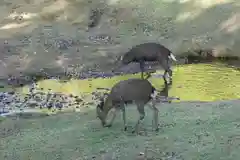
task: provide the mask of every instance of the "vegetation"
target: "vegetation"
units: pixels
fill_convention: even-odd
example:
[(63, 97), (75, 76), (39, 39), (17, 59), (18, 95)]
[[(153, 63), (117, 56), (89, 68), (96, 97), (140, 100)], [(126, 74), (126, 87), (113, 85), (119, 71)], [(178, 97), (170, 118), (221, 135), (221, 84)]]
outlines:
[[(0, 43), (0, 59), (1, 91), (12, 90), (11, 86), (4, 85), (1, 80), (6, 80), (8, 75), (18, 75), (20, 71), (25, 75), (34, 74), (43, 68), (48, 71), (50, 75), (61, 74), (69, 71), (78, 66), (77, 73), (93, 68), (105, 71), (113, 67), (116, 57), (125, 52), (134, 45), (145, 42), (159, 42), (169, 48), (176, 55), (180, 56), (186, 54), (198, 55), (198, 50), (208, 50), (214, 56), (239, 56), (239, 25), (237, 20), (239, 16), (239, 0), (205, 1), (191, 0), (187, 1), (139, 0), (135, 1), (121, 0), (101, 1), (71, 0), (44, 0), (40, 1), (32, 0), (11, 0), (11, 2), (5, 1), (0, 2)], [(239, 70), (232, 68), (221, 63), (200, 63), (187, 65), (177, 65), (173, 72), (173, 84), (168, 92), (169, 96), (179, 96), (183, 102), (159, 105), (161, 125), (161, 131), (157, 133), (151, 131), (152, 112), (147, 108), (145, 122), (146, 130), (139, 136), (132, 135), (129, 131), (122, 132), (122, 121), (120, 115), (116, 120), (112, 128), (102, 128), (100, 122), (96, 117), (95, 106), (90, 106), (85, 112), (56, 114), (45, 116), (0, 118), (0, 160), (18, 160), (87, 160), (91, 159), (108, 160), (113, 159), (126, 160), (135, 159), (138, 152), (143, 152), (153, 159), (215, 160), (219, 159), (230, 160), (235, 160), (240, 157), (239, 150), (240, 142), (239, 127), (239, 102), (232, 99), (240, 99), (240, 91)], [(103, 79), (70, 80), (64, 83), (54, 80), (43, 80), (38, 82), (40, 88), (48, 89), (66, 94), (81, 95), (90, 94), (98, 87), (112, 87), (116, 82), (133, 77), (141, 77), (137, 75), (126, 75)], [(129, 108), (126, 114), (130, 115), (127, 121), (130, 126), (135, 124), (138, 114), (135, 108)], [(163, 80), (158, 78), (149, 79), (157, 89), (163, 89)], [(94, 14), (99, 16), (92, 28), (86, 29), (89, 24), (89, 19), (94, 20)], [(15, 89), (22, 93), (28, 93), (29, 85)], [(98, 9), (99, 13), (91, 13)], [(235, 62), (239, 68), (239, 61)], [(206, 103), (198, 101), (212, 101)], [(50, 112), (44, 109), (43, 113)], [(206, 57), (205, 52), (200, 52)]]
[[(225, 100), (236, 99), (240, 97), (240, 81), (238, 80), (239, 72), (233, 68), (227, 68), (224, 64), (218, 63), (214, 63), (210, 64), (197, 64), (185, 65), (177, 66), (173, 71), (173, 84), (169, 90), (169, 95), (174, 96), (180, 97), (182, 101), (206, 101)], [(48, 89), (52, 89), (53, 91), (68, 94), (72, 94), (80, 96), (85, 94), (89, 94), (94, 91), (99, 87), (110, 88), (118, 81), (134, 77), (140, 77), (140, 74), (136, 74), (134, 75), (129, 75), (117, 76), (110, 78), (84, 79), (86, 80), (71, 80), (65, 83), (60, 82), (55, 80), (46, 80), (38, 82), (39, 88), (44, 88), (46, 92)], [(160, 76), (160, 78), (150, 78), (150, 80), (156, 88), (161, 89), (163, 88), (163, 80)], [(28, 87), (26, 87), (21, 89), (23, 93), (28, 93)], [(158, 72), (155, 74), (162, 74), (162, 72)]]
[[(120, 113), (116, 118), (112, 128), (102, 128), (100, 122), (96, 117), (95, 110), (84, 113), (72, 113), (50, 116), (45, 118), (31, 119), (7, 120), (1, 123), (0, 128), (0, 138), (1, 142), (0, 159), (10, 160), (13, 159), (32, 159), (36, 160), (49, 159), (53, 160), (62, 159), (72, 159), (76, 160), (83, 159), (92, 159), (101, 160), (101, 156), (109, 157), (118, 157), (113, 159), (117, 159), (121, 160), (128, 159), (134, 159), (138, 153), (147, 151), (148, 157), (155, 157), (155, 159), (181, 159), (190, 160), (195, 159), (202, 160), (208, 159), (213, 160), (222, 158), (226, 160), (236, 160), (239, 156), (239, 147), (240, 143), (239, 136), (239, 101), (223, 101), (219, 102), (208, 103), (188, 102), (184, 102), (169, 104), (159, 105), (161, 125), (161, 129), (159, 133), (152, 132), (152, 110), (146, 108), (147, 115), (145, 119), (144, 124), (146, 130), (139, 136), (135, 136), (131, 134), (131, 128), (126, 132), (122, 131), (123, 124)], [(128, 116), (127, 122), (130, 128), (135, 124), (138, 114), (135, 107), (129, 107), (126, 113)]]

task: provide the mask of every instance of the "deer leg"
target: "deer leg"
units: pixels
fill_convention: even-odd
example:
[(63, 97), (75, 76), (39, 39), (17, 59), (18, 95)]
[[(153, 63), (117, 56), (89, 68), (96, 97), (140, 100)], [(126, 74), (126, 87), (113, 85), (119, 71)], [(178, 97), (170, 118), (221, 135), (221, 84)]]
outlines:
[(168, 72), (169, 78), (169, 84), (172, 84), (172, 70), (169, 68), (167, 72)]
[(147, 75), (145, 79), (147, 79), (151, 77), (151, 73), (147, 72)]
[(156, 106), (155, 100), (154, 99), (151, 106), (150, 104), (150, 107), (153, 111), (153, 122), (152, 120), (153, 124), (152, 122), (153, 126), (155, 126), (155, 131), (159, 131), (159, 127), (158, 114), (159, 111), (157, 107)]
[(126, 131), (127, 130), (126, 119), (125, 104), (122, 108), (122, 116), (124, 124), (124, 131)]
[(167, 83), (167, 75), (168, 75), (170, 83), (172, 83), (172, 72), (171, 67), (168, 60), (164, 60), (166, 61), (162, 61), (162, 65), (165, 71), (164, 72), (163, 78), (165, 83)]
[(140, 115), (138, 120), (135, 126), (135, 130), (132, 131), (132, 133), (136, 133), (139, 134), (139, 127), (140, 123), (144, 120), (145, 114), (144, 108), (144, 104), (137, 104), (137, 107), (139, 114)]
[[(169, 69), (165, 70), (163, 77), (164, 81), (165, 84), (172, 84), (172, 71), (169, 67)], [(167, 79), (167, 75), (169, 78), (169, 83), (168, 83)]]
[(164, 72), (163, 78), (164, 80), (165, 85), (167, 82), (167, 78), (166, 78), (168, 73), (166, 69)]
[(142, 61), (140, 61), (139, 65), (140, 63), (141, 76), (141, 78), (144, 79), (144, 74), (143, 76), (144, 70), (144, 62)]
[(113, 122), (114, 122), (116, 115), (116, 114), (118, 110), (114, 107), (112, 110), (112, 113), (113, 115), (109, 123), (104, 126), (106, 127), (111, 127)]
[(144, 65), (145, 65), (143, 61), (140, 62), (141, 78), (143, 79), (147, 79), (151, 77), (151, 73), (147, 72), (146, 74), (146, 78), (144, 78)]

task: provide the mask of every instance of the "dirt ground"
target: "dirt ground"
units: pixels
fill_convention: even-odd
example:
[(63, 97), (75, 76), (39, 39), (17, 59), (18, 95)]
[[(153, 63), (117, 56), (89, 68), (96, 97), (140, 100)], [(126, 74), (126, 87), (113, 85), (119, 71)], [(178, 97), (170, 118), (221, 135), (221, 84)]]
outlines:
[[(135, 44), (152, 41), (159, 42), (169, 48), (177, 55), (181, 54), (189, 50), (208, 49), (212, 49), (214, 56), (225, 55), (230, 55), (239, 56), (239, 45), (240, 41), (239, 28), (240, 21), (239, 10), (239, 1), (235, 0), (226, 1), (228, 0), (217, 1), (213, 0), (205, 1), (196, 1), (194, 0), (185, 2), (175, 1), (170, 2), (164, 1), (140, 1), (129, 2), (124, 0), (120, 1), (85, 1), (55, 0), (57, 1), (45, 0), (40, 1), (34, 0), (21, 0), (15, 1), (0, 1), (0, 25), (0, 78), (4, 79), (9, 75), (13, 75), (17, 76), (22, 72), (26, 74), (33, 74), (43, 68), (50, 74), (61, 74), (69, 72), (75, 68), (77, 72), (89, 70), (108, 70), (112, 68), (117, 56), (125, 52)], [(102, 14), (95, 28), (88, 29), (89, 17), (92, 11), (97, 8), (101, 9)]]

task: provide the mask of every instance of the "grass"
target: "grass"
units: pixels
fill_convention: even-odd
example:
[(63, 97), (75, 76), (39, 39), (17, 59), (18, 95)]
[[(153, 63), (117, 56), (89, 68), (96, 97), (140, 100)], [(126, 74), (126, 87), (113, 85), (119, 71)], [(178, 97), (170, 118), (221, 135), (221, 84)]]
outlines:
[(0, 123), (4, 120), (6, 119), (4, 117), (0, 117)]
[[(143, 1), (123, 1), (107, 6), (105, 15), (96, 30), (101, 34), (108, 34), (113, 40), (113, 44), (108, 46), (104, 44), (94, 45), (87, 40), (89, 34), (84, 29), (88, 21), (87, 10), (95, 6), (81, 1), (64, 1), (60, 0), (56, 2), (46, 1), (29, 3), (29, 2), (15, 2), (11, 4), (3, 4), (2, 15), (1, 36), (3, 40), (9, 38), (9, 45), (14, 47), (11, 52), (6, 52), (9, 56), (5, 56), (4, 62), (8, 66), (2, 69), (1, 74), (14, 72), (17, 67), (27, 72), (44, 66), (56, 68), (66, 67), (70, 63), (74, 65), (79, 64), (85, 64), (90, 67), (97, 63), (106, 63), (108, 56), (118, 55), (134, 45), (148, 41), (159, 41), (178, 55), (187, 50), (192, 50), (200, 48), (214, 48), (218, 56), (223, 53), (240, 55), (237, 43), (239, 35), (236, 29), (237, 23), (226, 25), (228, 21), (234, 19), (239, 10), (238, 1), (226, 1), (206, 3), (201, 4), (195, 1), (185, 3), (154, 1), (149, 2)], [(122, 123), (120, 117), (111, 129), (102, 128), (96, 118), (95, 111), (89, 111), (87, 115), (82, 113), (58, 114), (43, 118), (25, 119), (18, 119), (14, 120), (8, 119), (0, 119), (0, 159), (9, 160), (15, 159), (26, 160), (51, 160), (68, 159), (72, 160), (93, 159), (101, 159), (102, 155), (111, 156), (119, 156), (111, 159), (133, 159), (137, 153), (142, 152), (148, 147), (150, 156), (165, 159), (179, 159), (192, 160), (196, 159), (213, 160), (217, 159), (234, 160), (239, 157), (239, 101), (229, 102), (193, 103), (176, 103), (169, 105), (162, 105), (160, 118), (164, 125), (161, 132), (155, 135), (152, 131), (148, 131), (146, 136), (133, 136), (129, 133), (121, 131)], [(240, 92), (239, 72), (231, 68), (226, 67), (220, 64), (208, 65), (204, 64), (179, 66), (174, 71), (174, 83), (169, 92), (169, 96), (178, 96), (183, 100), (211, 101), (231, 99), (239, 99)], [(117, 81), (140, 75), (132, 75), (118, 76), (110, 79), (72, 80), (65, 83), (49, 80), (39, 82), (39, 86), (46, 90), (50, 88), (55, 92), (70, 93), (77, 95), (87, 94), (94, 91), (96, 87), (112, 87)], [(47, 52), (44, 47), (46, 40), (49, 40), (49, 45), (55, 46), (55, 40), (62, 37), (63, 41), (67, 39), (80, 40), (81, 44), (70, 47), (64, 51), (52, 46)], [(12, 7), (19, 15), (22, 11), (26, 12), (24, 19), (16, 24), (16, 18), (10, 18), (9, 11)], [(127, 113), (132, 116), (128, 121), (130, 125), (134, 125), (137, 117), (134, 107)], [(163, 81), (153, 77), (150, 81), (159, 89), (162, 89)], [(28, 92), (28, 86), (18, 89), (23, 93)], [(61, 61), (63, 64), (58, 65), (62, 57), (66, 57), (70, 62)], [(146, 124), (151, 124), (151, 116), (146, 116)], [(25, 37), (30, 37), (28, 42), (23, 46), (21, 42), (25, 41)], [(148, 125), (146, 129), (150, 130), (152, 126)], [(103, 2), (92, 2), (98, 4)], [(55, 60), (60, 56), (59, 61)], [(0, 90), (5, 92), (5, 88)]]
[[(122, 131), (122, 120), (119, 114), (112, 128), (102, 128), (99, 121), (96, 118), (95, 111), (91, 111), (84, 113), (72, 113), (50, 116), (45, 118), (12, 120), (8, 119), (0, 124), (1, 134), (1, 141), (0, 159), (10, 160), (15, 159), (23, 160), (27, 159), (32, 160), (48, 160), (69, 159), (73, 160), (92, 159), (101, 159), (101, 156), (117, 156), (113, 159), (125, 160), (123, 159), (133, 159), (140, 152), (147, 150), (148, 156), (157, 159), (180, 159), (191, 160), (196, 159), (201, 160), (213, 160), (218, 159), (235, 160), (239, 157), (240, 135), (238, 134), (240, 130), (239, 121), (239, 101), (220, 101), (222, 102), (200, 103), (195, 103), (183, 102), (163, 105), (159, 106), (160, 110), (161, 130), (157, 133), (151, 131), (151, 117), (152, 113), (150, 109), (146, 110), (147, 115), (144, 122), (146, 131), (144, 136), (135, 136), (130, 133), (131, 128), (126, 132)], [(131, 107), (127, 109), (128, 119), (128, 125), (133, 126), (138, 116), (135, 107)]]
[[(169, 96), (178, 96), (184, 101), (208, 101), (225, 100), (236, 99), (240, 97), (240, 90), (239, 71), (232, 68), (227, 67), (220, 63), (213, 63), (211, 64), (195, 64), (179, 66), (175, 67), (173, 73), (173, 84), (169, 90)], [(49, 88), (56, 92), (66, 93), (64, 94), (84, 95), (89, 94), (94, 91), (99, 87), (111, 88), (114, 84), (121, 80), (127, 79), (135, 77), (139, 78), (141, 74), (136, 74), (134, 75), (129, 75), (117, 76), (110, 78), (84, 79), (86, 80), (71, 80), (65, 83), (60, 82), (55, 80), (45, 80), (38, 83), (39, 87), (47, 91)], [(155, 87), (159, 89), (159, 90), (163, 88), (163, 80), (160, 78), (150, 78), (150, 80)], [(20, 89), (21, 92), (26, 93), (28, 92), (28, 86)]]

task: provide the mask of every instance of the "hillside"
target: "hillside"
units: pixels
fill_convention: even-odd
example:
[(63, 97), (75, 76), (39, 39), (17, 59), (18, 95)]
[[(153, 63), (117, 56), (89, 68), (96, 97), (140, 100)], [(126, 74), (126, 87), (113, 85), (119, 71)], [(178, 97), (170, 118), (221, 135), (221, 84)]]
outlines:
[[(74, 66), (79, 71), (87, 70), (90, 68), (100, 68), (100, 70), (108, 70), (113, 66), (113, 62), (118, 54), (123, 53), (136, 44), (148, 41), (157, 41), (171, 49), (176, 55), (180, 55), (188, 51), (213, 49), (213, 56), (231, 55), (236, 56), (240, 56), (239, 49), (240, 36), (239, 27), (239, 12), (240, 8), (239, 1), (235, 0), (225, 0), (217, 1), (213, 0), (167, 1), (162, 0), (158, 1), (152, 0), (148, 1), (138, 0), (137, 1), (115, 0), (94, 1), (72, 0), (13, 0), (0, 2), (0, 25), (0, 58), (1, 62), (0, 77), (5, 77), (9, 74), (18, 75), (20, 71), (27, 73), (33, 73), (45, 67), (48, 73), (56, 72), (60, 73)], [(89, 17), (98, 8), (100, 14), (96, 28), (88, 29), (87, 27), (90, 22)]]

